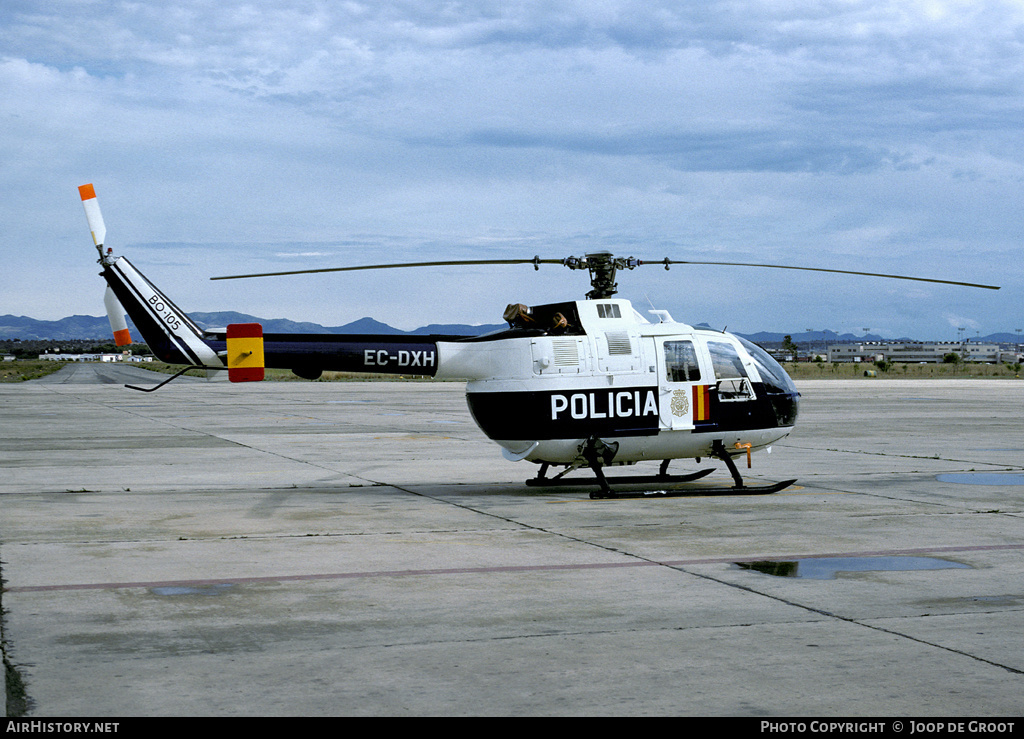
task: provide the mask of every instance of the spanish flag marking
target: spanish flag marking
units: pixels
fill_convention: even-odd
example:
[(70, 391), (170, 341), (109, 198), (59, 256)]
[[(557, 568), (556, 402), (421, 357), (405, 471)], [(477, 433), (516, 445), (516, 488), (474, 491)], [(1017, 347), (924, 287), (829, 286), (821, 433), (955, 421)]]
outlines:
[(692, 394), (693, 418), (694, 422), (710, 420), (710, 397), (708, 385), (694, 385), (692, 388)]
[(229, 381), (236, 382), (262, 381), (264, 377), (264, 355), (262, 326), (256, 322), (249, 324), (230, 324), (227, 328), (226, 342), (227, 346), (227, 357)]

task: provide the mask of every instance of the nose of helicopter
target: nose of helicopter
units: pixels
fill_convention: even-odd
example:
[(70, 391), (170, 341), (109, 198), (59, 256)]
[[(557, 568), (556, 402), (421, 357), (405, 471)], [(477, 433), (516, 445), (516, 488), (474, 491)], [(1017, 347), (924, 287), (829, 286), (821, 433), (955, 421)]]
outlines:
[(794, 426), (799, 412), (800, 394), (794, 390), (775, 393), (769, 393), (768, 397), (775, 412), (779, 427), (783, 427)]

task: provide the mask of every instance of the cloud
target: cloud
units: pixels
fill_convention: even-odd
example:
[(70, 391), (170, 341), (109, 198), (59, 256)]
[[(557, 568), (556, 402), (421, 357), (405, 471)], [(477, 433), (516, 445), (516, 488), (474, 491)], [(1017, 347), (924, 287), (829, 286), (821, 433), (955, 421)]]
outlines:
[(953, 314), (948, 312), (943, 315), (944, 319), (950, 327), (954, 328), (961, 332), (964, 331), (975, 331), (981, 328), (981, 324), (973, 318)]
[[(694, 259), (709, 254), (725, 258), (971, 278), (1008, 285), (999, 300), (942, 291), (912, 296), (895, 288), (723, 270), (622, 279), (683, 318), (697, 311), (733, 324), (773, 321), (750, 328), (789, 328), (833, 295), (854, 301), (865, 325), (896, 325), (896, 313), (923, 332), (948, 330), (944, 302), (985, 326), (1008, 318), (1024, 300), (1017, 250), (1024, 231), (1018, 200), (1024, 167), (1019, 143), (1024, 123), (1024, 7), (1017, 2), (717, 1), (696, 5), (654, 0), (496, 2), (282, 0), (272, 5), (185, 0), (157, 3), (8, 1), (0, 9), (0, 152), (6, 197), (0, 212), (12, 243), (31, 245), (42, 261), (34, 279), (0, 282), (8, 312), (88, 312), (91, 295), (75, 298), (82, 229), (73, 187), (95, 179), (115, 245), (166, 266), (185, 303), (216, 310), (213, 299), (272, 300), (263, 290), (212, 292), (197, 276), (323, 265), (494, 254), (562, 256), (598, 248)], [(328, 291), (306, 290), (296, 317), (343, 323), (359, 305), (318, 299)], [(405, 305), (405, 293), (429, 300), (419, 278), (391, 276), (381, 282), (402, 320), (415, 320), (419, 306)], [(498, 296), (506, 277), (484, 275), (466, 294), (466, 312), (484, 312), (475, 294)], [(54, 270), (60, 271), (61, 295), (37, 294)]]

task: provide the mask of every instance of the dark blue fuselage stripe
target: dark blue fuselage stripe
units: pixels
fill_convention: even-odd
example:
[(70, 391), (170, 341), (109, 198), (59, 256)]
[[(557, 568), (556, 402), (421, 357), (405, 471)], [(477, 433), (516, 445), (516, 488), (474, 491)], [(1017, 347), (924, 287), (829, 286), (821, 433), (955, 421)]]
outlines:
[[(497, 440), (536, 440), (585, 438), (594, 435), (606, 437), (657, 435), (662, 429), (660, 406), (660, 388), (652, 386), (609, 389), (605, 386), (597, 388), (534, 392), (468, 392), (467, 401), (475, 421), (489, 438)], [(697, 423), (692, 433), (755, 430), (792, 426), (796, 418), (797, 396), (781, 393), (760, 383), (754, 383), (755, 400), (720, 402), (713, 387), (710, 393), (710, 421)]]

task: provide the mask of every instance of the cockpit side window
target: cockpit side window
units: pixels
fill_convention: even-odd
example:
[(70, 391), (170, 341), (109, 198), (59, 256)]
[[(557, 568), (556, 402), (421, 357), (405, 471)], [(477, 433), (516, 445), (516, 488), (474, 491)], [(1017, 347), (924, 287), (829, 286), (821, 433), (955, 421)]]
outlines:
[(664, 350), (666, 369), (666, 380), (674, 382), (695, 382), (701, 379), (697, 357), (692, 341), (664, 341)]
[(735, 346), (729, 343), (708, 341), (708, 346), (716, 378), (717, 380), (748, 377)]

